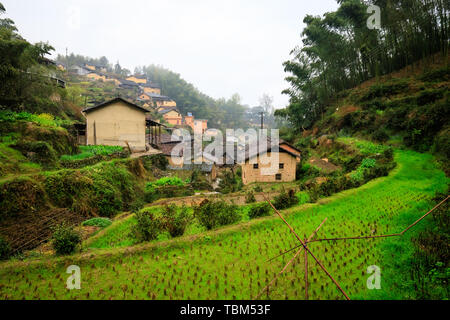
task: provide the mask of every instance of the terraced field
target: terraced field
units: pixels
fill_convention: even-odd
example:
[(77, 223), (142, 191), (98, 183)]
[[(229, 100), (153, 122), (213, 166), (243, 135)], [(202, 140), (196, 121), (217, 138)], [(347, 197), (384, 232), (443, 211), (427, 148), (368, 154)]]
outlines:
[[(33, 261), (12, 261), (0, 264), (0, 298), (8, 299), (253, 299), (293, 255), (293, 252), (267, 263), (268, 259), (296, 245), (297, 241), (278, 217), (268, 217), (216, 231), (158, 243), (118, 249), (90, 249), (79, 255), (61, 258), (43, 258)], [(408, 151), (396, 151), (397, 168), (387, 177), (376, 179), (357, 189), (348, 190), (313, 204), (308, 204), (292, 208), (282, 212), (300, 236), (309, 236), (324, 219), (328, 218), (316, 237), (355, 236), (399, 232), (433, 206), (429, 200), (438, 191), (445, 191), (449, 180), (435, 167), (432, 156)], [(352, 298), (407, 298), (409, 287), (396, 282), (402, 271), (401, 261), (411, 248), (409, 238), (427, 223), (427, 218), (402, 238), (342, 241), (333, 243), (312, 243), (309, 247)], [(304, 299), (303, 253), (293, 266), (279, 278), (267, 297), (265, 293), (261, 298), (280, 299)], [(342, 294), (310, 258), (310, 299), (343, 299)], [(73, 264), (81, 267), (81, 290), (70, 291), (65, 288), (67, 276), (66, 267)], [(382, 271), (381, 290), (371, 291), (366, 288), (367, 275), (366, 270), (369, 265), (378, 265)]]

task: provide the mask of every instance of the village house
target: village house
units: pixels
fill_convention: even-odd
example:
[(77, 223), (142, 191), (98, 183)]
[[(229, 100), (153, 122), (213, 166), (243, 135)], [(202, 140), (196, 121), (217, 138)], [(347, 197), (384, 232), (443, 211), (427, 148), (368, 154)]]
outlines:
[(193, 128), (194, 134), (204, 134), (208, 128), (207, 125), (208, 120), (202, 119), (194, 119), (194, 123)]
[[(241, 164), (242, 172), (242, 180), (244, 185), (256, 182), (288, 182), (295, 181), (296, 177), (296, 168), (301, 159), (301, 151), (281, 139), (278, 143), (278, 151), (272, 152), (274, 145), (268, 138), (267, 146), (264, 150), (260, 150), (252, 154), (248, 147), (247, 149), (245, 158), (245, 162)], [(271, 173), (270, 175), (263, 173), (264, 168), (268, 168), (272, 165), (268, 164), (262, 163), (261, 158), (264, 154), (269, 158), (278, 156), (279, 162), (275, 173)]]
[(70, 67), (68, 71), (71, 73), (77, 74), (77, 75), (81, 76), (85, 76), (93, 71), (83, 66), (80, 66), (76, 65), (71, 67)]
[(155, 84), (151, 82), (150, 83), (144, 84), (141, 86), (144, 93), (151, 93), (159, 95), (161, 95), (161, 87), (157, 84)]
[(134, 152), (146, 151), (146, 125), (147, 127), (146, 114), (150, 111), (121, 98), (116, 98), (95, 106), (84, 109), (83, 114), (86, 119), (86, 129), (87, 145), (104, 145), (129, 147)]
[(125, 80), (131, 81), (137, 84), (147, 84), (147, 78), (145, 76), (141, 75), (134, 75), (129, 77)]
[(164, 120), (168, 123), (172, 125), (181, 125), (183, 122), (183, 118), (180, 112), (175, 108), (170, 108), (168, 109), (163, 109), (158, 111), (159, 114), (163, 116)]
[(95, 81), (100, 81), (98, 80), (106, 81), (107, 79), (105, 75), (96, 73), (94, 72), (90, 72), (92, 73), (89, 73), (85, 76), (88, 78)]

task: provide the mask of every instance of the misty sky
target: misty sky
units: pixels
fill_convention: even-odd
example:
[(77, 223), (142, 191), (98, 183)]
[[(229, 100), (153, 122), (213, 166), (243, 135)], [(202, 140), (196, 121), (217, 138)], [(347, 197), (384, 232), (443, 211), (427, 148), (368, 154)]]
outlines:
[(273, 95), (276, 108), (285, 107), (289, 98), (280, 92), (289, 86), (284, 80), (286, 75), (281, 64), (288, 59), (290, 50), (300, 43), (300, 34), (303, 27), (302, 18), (307, 14), (319, 15), (337, 8), (336, 0), (254, 0), (228, 1), (204, 0), (62, 0), (1, 0), (7, 11), (7, 16), (15, 21), (21, 35), (31, 42), (46, 41), (56, 48), (56, 53), (65, 53), (66, 47), (72, 52), (92, 57), (106, 56), (114, 64), (118, 59), (121, 65), (133, 71), (136, 66), (158, 64), (177, 72), (186, 80), (192, 83), (201, 91), (215, 98), (228, 97), (237, 92), (241, 95), (243, 104), (257, 106), (259, 98), (264, 92)]

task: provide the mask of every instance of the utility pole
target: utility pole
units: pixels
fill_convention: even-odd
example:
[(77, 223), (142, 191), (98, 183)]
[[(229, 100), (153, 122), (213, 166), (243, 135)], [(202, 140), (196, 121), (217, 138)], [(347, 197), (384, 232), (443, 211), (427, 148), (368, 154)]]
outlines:
[(264, 129), (264, 112), (259, 112), (259, 113), (261, 116), (261, 129)]

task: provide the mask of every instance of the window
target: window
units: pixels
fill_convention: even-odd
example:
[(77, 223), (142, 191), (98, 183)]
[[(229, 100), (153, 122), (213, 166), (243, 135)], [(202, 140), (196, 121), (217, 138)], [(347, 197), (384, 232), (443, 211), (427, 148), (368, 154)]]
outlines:
[(276, 174), (275, 178), (277, 179), (275, 180), (281, 180), (282, 179), (282, 175), (280, 174)]
[(258, 167), (260, 166), (256, 163), (257, 164), (253, 164), (253, 168), (256, 169), (260, 168)]
[(284, 169), (284, 163), (279, 163), (279, 169)]

